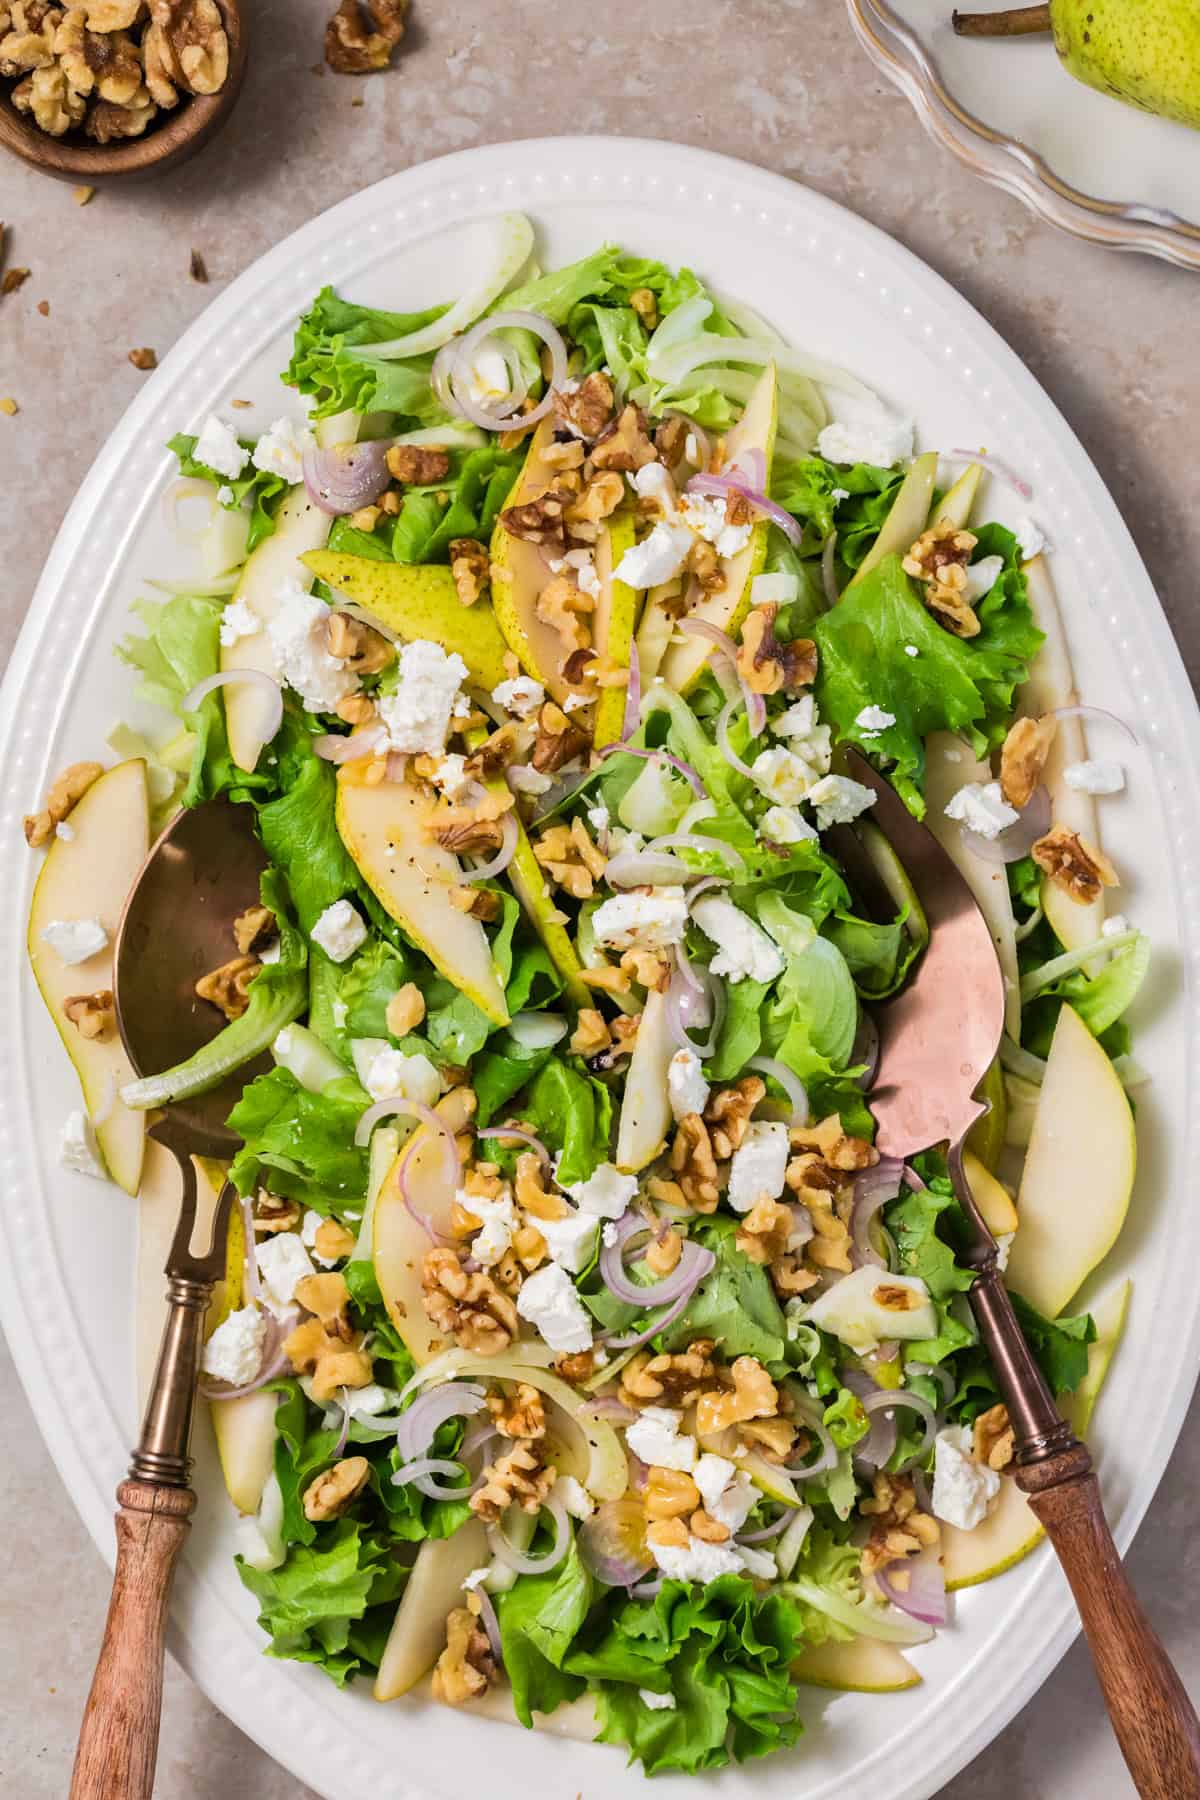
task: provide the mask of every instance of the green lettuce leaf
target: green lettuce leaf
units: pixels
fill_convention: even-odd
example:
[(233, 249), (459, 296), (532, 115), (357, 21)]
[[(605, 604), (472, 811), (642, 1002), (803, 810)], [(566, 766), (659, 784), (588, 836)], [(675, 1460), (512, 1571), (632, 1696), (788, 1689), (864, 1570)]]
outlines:
[(563, 1061), (551, 1060), (540, 1070), (529, 1087), (522, 1108), (522, 1117), (530, 1122), (531, 1130), (554, 1151), (559, 1152), (558, 1179), (563, 1186), (585, 1181), (608, 1156), (612, 1121), (612, 1102), (608, 1090), (601, 1082)]
[(446, 417), (429, 384), (432, 354), (399, 361), (353, 358), (346, 353), (353, 347), (379, 343), (407, 335), (437, 320), (447, 309), (445, 305), (407, 314), (360, 306), (342, 299), (328, 286), (321, 291), (296, 327), (291, 360), (282, 380), (316, 399), (313, 417), (323, 418), (344, 410), (396, 413), (409, 425), (441, 423)]
[(504, 452), (494, 443), (461, 455), (453, 454), (450, 475), (431, 489), (406, 489), (403, 507), (391, 531), (391, 555), (401, 563), (448, 562), (450, 541), (462, 537), (473, 537), (486, 543), (519, 473), (524, 457), (524, 448)]
[(514, 1710), (520, 1723), (531, 1729), (535, 1712), (548, 1713), (582, 1693), (585, 1684), (580, 1676), (564, 1672), (563, 1663), (571, 1642), (586, 1618), (594, 1586), (573, 1542), (567, 1557), (558, 1569), (545, 1575), (522, 1575), (508, 1592), (499, 1596), (496, 1604), (506, 1671), (511, 1685)]
[(268, 1656), (316, 1663), (339, 1687), (356, 1674), (376, 1667), (384, 1638), (371, 1615), (376, 1607), (390, 1614), (403, 1588), (405, 1571), (388, 1546), (364, 1530), (358, 1521), (347, 1517), (322, 1530), (319, 1543), (293, 1546), (281, 1567), (268, 1571), (251, 1568), (239, 1556), (236, 1560), (241, 1580), (259, 1601), (259, 1626), (270, 1637)]
[[(231, 497), (225, 504), (228, 511), (250, 511), (250, 528), (247, 546), (248, 553), (275, 530), (275, 515), (289, 485), (282, 477), (249, 465), (242, 475), (232, 480), (196, 460), (194, 454), (197, 437), (179, 433), (168, 441), (168, 447), (179, 459), (181, 477), (206, 480), (230, 491)], [(246, 450), (253, 447), (250, 443), (240, 440)]]
[(335, 822), (336, 778), (333, 766), (314, 755), (311, 733), (297, 723), (290, 721), (282, 737), (278, 754), (280, 795), (259, 807), (258, 823), (263, 845), (272, 861), (284, 870), (302, 927), (309, 933), (323, 911), (340, 898), (359, 895), (361, 886), (358, 872), (343, 844)]
[(229, 1126), (244, 1140), (229, 1173), (240, 1194), (251, 1195), (262, 1181), (269, 1189), (325, 1214), (359, 1208), (366, 1197), (368, 1153), (354, 1145), (354, 1129), (368, 1099), (353, 1079), (333, 1084), (318, 1095), (309, 1092), (285, 1069), (277, 1068), (249, 1083), (229, 1117)]
[(690, 1235), (715, 1253), (716, 1265), (696, 1289), (683, 1313), (660, 1341), (663, 1349), (677, 1349), (696, 1337), (715, 1338), (728, 1361), (741, 1354), (753, 1356), (766, 1364), (781, 1363), (785, 1354), (786, 1324), (766, 1271), (735, 1247), (736, 1219), (715, 1216), (694, 1221)]

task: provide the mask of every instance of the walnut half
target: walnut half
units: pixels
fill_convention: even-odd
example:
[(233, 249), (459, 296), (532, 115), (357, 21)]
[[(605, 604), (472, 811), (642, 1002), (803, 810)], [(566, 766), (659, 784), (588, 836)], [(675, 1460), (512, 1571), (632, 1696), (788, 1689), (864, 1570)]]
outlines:
[(325, 33), (325, 61), (335, 73), (362, 74), (386, 69), (396, 48), (404, 36), (409, 0), (341, 0), (338, 10), (328, 22)]

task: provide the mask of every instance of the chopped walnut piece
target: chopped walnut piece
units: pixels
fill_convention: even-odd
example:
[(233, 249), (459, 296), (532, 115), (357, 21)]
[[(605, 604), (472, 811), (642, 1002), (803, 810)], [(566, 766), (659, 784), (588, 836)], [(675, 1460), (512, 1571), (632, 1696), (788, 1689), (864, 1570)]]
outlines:
[(588, 734), (573, 724), (555, 703), (548, 701), (539, 709), (538, 730), (531, 757), (532, 767), (540, 773), (554, 773), (588, 749), (590, 742)]
[(555, 575), (540, 591), (535, 602), (535, 615), (560, 637), (568, 653), (564, 675), (568, 681), (578, 684), (583, 673), (576, 660), (582, 654), (585, 664), (593, 655), (589, 628), (584, 619), (594, 611), (594, 599), (584, 593), (569, 575)]
[(296, 1285), (295, 1297), (300, 1306), (319, 1319), (327, 1334), (343, 1343), (355, 1341), (356, 1333), (350, 1318), (350, 1292), (344, 1276), (336, 1271), (304, 1276)]
[(629, 972), (610, 964), (602, 964), (592, 968), (585, 968), (580, 971), (580, 978), (587, 987), (612, 995), (627, 994), (631, 991), (632, 981)]
[(300, 1207), (294, 1200), (275, 1195), (264, 1189), (260, 1189), (256, 1197), (253, 1208), (253, 1222), (256, 1233), (266, 1235), (295, 1228), (300, 1222)]
[(29, 268), (14, 265), (6, 270), (0, 282), (0, 297), (5, 297), (19, 290), (30, 277), (31, 272)]
[(420, 989), (412, 982), (407, 982), (394, 994), (388, 1002), (385, 1014), (385, 1021), (389, 1033), (397, 1038), (402, 1038), (417, 1029), (426, 1016), (426, 1003)]
[(1002, 796), (1009, 805), (1019, 809), (1027, 806), (1041, 779), (1057, 728), (1057, 719), (1051, 714), (1038, 719), (1024, 718), (1017, 720), (1008, 731), (1001, 752), (1000, 781)]
[(431, 1695), (436, 1701), (453, 1706), (461, 1705), (485, 1693), (497, 1671), (487, 1634), (469, 1605), (453, 1609), (446, 1619), (446, 1644), (435, 1665), (431, 1682)]
[(412, 444), (392, 446), (386, 453), (386, 465), (393, 478), (404, 485), (429, 486), (445, 479), (449, 472), (450, 462), (447, 451), (436, 448)]
[(386, 69), (405, 32), (408, 0), (342, 0), (337, 11), (326, 25), (324, 51), (326, 64), (336, 73), (363, 74)]
[(329, 614), (324, 626), (326, 649), (331, 657), (346, 664), (349, 669), (359, 675), (378, 673), (391, 664), (396, 654), (394, 647), (383, 635), (364, 622), (348, 614), (335, 611)]
[(104, 771), (99, 762), (79, 762), (70, 765), (56, 778), (47, 793), (43, 811), (24, 817), (24, 831), (27, 843), (32, 847), (40, 847), (54, 836), (57, 825), (65, 821), (76, 804)]
[(665, 989), (669, 982), (671, 965), (654, 951), (635, 946), (622, 954), (619, 968), (648, 991)]
[(357, 1242), (355, 1235), (345, 1226), (334, 1218), (325, 1218), (314, 1232), (313, 1247), (317, 1256), (329, 1262), (341, 1260), (350, 1256), (354, 1250)]
[(1033, 844), (1031, 852), (1033, 859), (1049, 878), (1073, 900), (1081, 904), (1088, 904), (1096, 900), (1105, 888), (1119, 885), (1117, 873), (1109, 858), (1097, 847), (1066, 827), (1057, 826)]
[(114, 997), (111, 990), (104, 989), (85, 995), (68, 996), (63, 1002), (63, 1012), (67, 1019), (75, 1025), (81, 1037), (90, 1040), (108, 1039), (115, 1027)]
[(643, 1499), (644, 1510), (648, 1520), (659, 1521), (688, 1515), (700, 1506), (700, 1494), (692, 1477), (684, 1471), (653, 1465), (649, 1468)]
[(761, 1363), (752, 1357), (743, 1355), (735, 1359), (728, 1372), (734, 1387), (713, 1389), (701, 1394), (696, 1407), (696, 1432), (701, 1438), (715, 1434), (734, 1424), (747, 1420), (771, 1417), (778, 1413), (779, 1395), (774, 1383)]
[(85, 124), (86, 135), (103, 145), (115, 141), (135, 138), (143, 135), (156, 116), (158, 109), (150, 98), (148, 91), (143, 89), (126, 106), (104, 101), (94, 102), (88, 112)]
[(256, 956), (243, 955), (232, 959), (198, 979), (194, 985), (196, 995), (220, 1008), (229, 1021), (244, 1015), (249, 1003), (248, 988), (263, 966)]
[(338, 701), (334, 709), (337, 716), (347, 723), (353, 726), (365, 724), (375, 717), (376, 709), (373, 701), (364, 694), (350, 694)]
[(743, 1218), (735, 1235), (736, 1246), (752, 1261), (760, 1265), (767, 1265), (786, 1254), (789, 1236), (796, 1226), (788, 1206), (770, 1198), (758, 1201)]
[(17, 0), (12, 6), (4, 35), (0, 36), (0, 76), (12, 78), (51, 67), (54, 60), (54, 38), (63, 13), (58, 9)]
[(594, 468), (614, 470), (620, 472), (634, 472), (650, 462), (657, 460), (654, 447), (646, 433), (644, 416), (636, 406), (627, 403), (617, 420), (609, 425), (593, 446), (591, 457)]
[(693, 1514), (689, 1522), (691, 1534), (705, 1542), (724, 1543), (732, 1536), (729, 1527), (721, 1521), (714, 1519), (704, 1508), (699, 1508)]
[(501, 1434), (511, 1439), (533, 1440), (544, 1437), (546, 1428), (545, 1412), (541, 1395), (537, 1388), (523, 1382), (517, 1384), (515, 1396), (504, 1392), (488, 1394), (487, 1405), (494, 1424)]
[(537, 1514), (556, 1479), (555, 1467), (543, 1467), (539, 1452), (532, 1443), (521, 1439), (483, 1470), (482, 1485), (470, 1498), (469, 1507), (476, 1516), (487, 1522), (495, 1522), (510, 1505), (517, 1505), (526, 1512)]
[(992, 1407), (976, 1418), (973, 1430), (973, 1448), (975, 1459), (995, 1471), (1001, 1471), (1011, 1464), (1015, 1451), (1015, 1435), (1006, 1406), (1001, 1403)]
[(327, 1521), (341, 1516), (365, 1486), (370, 1476), (370, 1464), (364, 1456), (357, 1455), (340, 1460), (313, 1481), (304, 1491), (303, 1508), (306, 1518), (314, 1523)]
[(577, 1386), (588, 1380), (595, 1371), (595, 1351), (591, 1349), (559, 1357), (553, 1365), (556, 1373), (563, 1379)]
[(568, 1042), (570, 1053), (589, 1059), (608, 1048), (612, 1041), (610, 1028), (603, 1014), (593, 1008), (581, 1008), (578, 1013), (574, 1030)]
[(560, 823), (547, 827), (533, 843), (535, 857), (556, 884), (576, 899), (588, 899), (593, 895), (596, 883), (604, 873), (607, 860), (594, 844), (582, 819), (577, 816), (569, 825)]
[(534, 1219), (553, 1220), (565, 1218), (569, 1209), (562, 1196), (547, 1189), (545, 1182), (546, 1169), (540, 1157), (533, 1151), (526, 1151), (519, 1155), (516, 1162), (514, 1187), (517, 1202), (522, 1211)]
[(357, 1345), (348, 1346), (329, 1336), (320, 1320), (310, 1316), (288, 1335), (282, 1347), (297, 1374), (310, 1374), (312, 1378), (312, 1397), (319, 1402), (332, 1399), (339, 1387), (360, 1388), (368, 1385), (373, 1377), (372, 1360), (368, 1352)]
[(595, 475), (566, 509), (566, 518), (569, 524), (584, 522), (598, 523), (609, 517), (622, 502), (625, 492), (625, 485), (620, 474), (611, 470)]
[(715, 1210), (720, 1194), (716, 1161), (707, 1125), (699, 1114), (688, 1114), (679, 1122), (670, 1152), (670, 1165), (685, 1204), (698, 1212), (708, 1214)]
[(500, 514), (500, 522), (510, 536), (544, 546), (559, 553), (565, 548), (565, 508), (578, 489), (578, 475), (559, 475), (541, 495), (507, 508)]
[(644, 287), (632, 291), (629, 296), (629, 305), (638, 316), (648, 332), (653, 332), (659, 321), (659, 315), (657, 299), (652, 289)]
[(730, 1158), (743, 1142), (754, 1110), (766, 1095), (765, 1082), (758, 1076), (742, 1077), (734, 1086), (713, 1090), (705, 1108), (704, 1118), (712, 1128), (711, 1136), (714, 1153), (719, 1160)]
[(446, 1335), (454, 1335), (463, 1348), (484, 1356), (498, 1354), (517, 1336), (519, 1322), (515, 1306), (487, 1272), (479, 1269), (469, 1274), (463, 1267), (460, 1253), (449, 1247), (438, 1246), (425, 1253), (421, 1273), (424, 1307), (431, 1321)]
[(739, 1427), (739, 1437), (747, 1443), (758, 1447), (770, 1458), (781, 1461), (786, 1460), (796, 1446), (797, 1427), (783, 1417), (776, 1416), (771, 1418), (743, 1421)]
[(465, 537), (451, 540), (449, 544), (450, 567), (459, 601), (463, 606), (471, 606), (485, 594), (490, 582), (490, 558), (487, 548), (475, 538)]
[(658, 1520), (649, 1524), (646, 1533), (647, 1543), (660, 1548), (686, 1548), (689, 1542), (688, 1529), (682, 1517)]
[(451, 890), (449, 898), (453, 907), (485, 923), (495, 922), (502, 910), (502, 902), (500, 896), (485, 889), (463, 886)]
[(105, 34), (129, 30), (137, 23), (144, 9), (144, 0), (80, 0), (80, 9), (85, 16), (87, 28), (93, 32)]
[(795, 1127), (790, 1132), (791, 1149), (802, 1151), (815, 1151), (830, 1168), (843, 1171), (858, 1171), (875, 1165), (879, 1159), (879, 1152), (867, 1141), (847, 1134), (837, 1113), (831, 1113), (815, 1126)]
[(31, 113), (39, 128), (49, 136), (59, 137), (83, 120), (86, 102), (70, 86), (61, 64), (50, 67), (36, 69), (12, 90), (11, 98), (17, 110)]
[(679, 1231), (670, 1226), (661, 1236), (652, 1240), (645, 1251), (643, 1260), (650, 1272), (660, 1279), (670, 1274), (677, 1266), (681, 1257), (684, 1239)]
[(232, 928), (235, 945), (241, 955), (254, 954), (277, 934), (276, 918), (269, 908), (261, 905), (255, 905), (248, 908), (235, 919)]
[(482, 818), (457, 819), (435, 815), (428, 828), (428, 833), (444, 848), (456, 854), (488, 855), (497, 850), (502, 842), (502, 827), (497, 820)]
[(581, 439), (594, 440), (611, 420), (614, 406), (614, 395), (611, 379), (601, 371), (596, 371), (586, 377), (573, 392), (554, 391), (554, 415), (557, 422)]
[(753, 607), (744, 621), (736, 661), (738, 674), (751, 691), (764, 695), (796, 690), (812, 685), (817, 673), (817, 655), (815, 642), (805, 637), (784, 644), (774, 635), (774, 623), (779, 611), (778, 603), (771, 602)]
[(906, 1475), (891, 1475), (881, 1471), (874, 1476), (872, 1496), (859, 1501), (859, 1513), (872, 1519), (871, 1535), (862, 1552), (861, 1566), (864, 1574), (870, 1574), (895, 1559), (916, 1555), (925, 1549), (931, 1549), (940, 1541), (940, 1525), (936, 1518), (918, 1509), (912, 1479)]
[(705, 1338), (694, 1340), (684, 1352), (658, 1354), (640, 1350), (625, 1367), (620, 1376), (619, 1395), (624, 1403), (634, 1407), (662, 1404), (681, 1409), (693, 1404), (699, 1397), (705, 1383), (713, 1379), (716, 1370), (713, 1360), (714, 1340)]
[(229, 69), (229, 45), (217, 0), (149, 0), (151, 24), (160, 28), (162, 49), (169, 58), (167, 72), (175, 85), (193, 94), (207, 95), (217, 93), (224, 85)]

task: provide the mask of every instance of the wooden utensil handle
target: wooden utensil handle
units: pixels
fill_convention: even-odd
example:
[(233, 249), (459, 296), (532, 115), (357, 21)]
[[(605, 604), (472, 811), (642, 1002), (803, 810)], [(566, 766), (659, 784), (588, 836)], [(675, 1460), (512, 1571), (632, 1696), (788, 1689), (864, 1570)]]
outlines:
[(1016, 1470), (1016, 1478), (1051, 1540), (1073, 1590), (1114, 1731), (1139, 1794), (1146, 1800), (1200, 1800), (1200, 1727), (1190, 1699), (1131, 1588), (1103, 1512), (1098, 1483), (1083, 1445), (1076, 1443), (1055, 1456)]
[(192, 1490), (130, 1479), (117, 1487), (119, 1510), (116, 1516), (117, 1559), (104, 1636), (82, 1723), (70, 1791), (71, 1800), (151, 1800), (159, 1736), (165, 1631), (174, 1566), (190, 1526), (189, 1517), (197, 1501)]

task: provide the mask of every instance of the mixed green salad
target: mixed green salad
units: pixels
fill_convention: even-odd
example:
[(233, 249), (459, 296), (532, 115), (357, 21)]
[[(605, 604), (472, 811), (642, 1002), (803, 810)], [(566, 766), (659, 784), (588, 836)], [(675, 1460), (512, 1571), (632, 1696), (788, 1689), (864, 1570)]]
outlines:
[[(962, 1222), (940, 1145), (902, 1165), (873, 1148), (874, 1012), (903, 986), (929, 939), (920, 903), (843, 759), (855, 744), (938, 834), (981, 899), (1008, 979), (1007, 1036), (967, 1150), (973, 1190), (1005, 1253), (1019, 1316), (1050, 1385), (1085, 1420), (1119, 1329), (1125, 1291), (1084, 1313), (1069, 1304), (1116, 1234), (1133, 1183), (1132, 1060), (1124, 1014), (1146, 971), (1145, 937), (1103, 912), (1116, 872), (1098, 845), (1095, 796), (1122, 788), (1120, 761), (1089, 757), (1036, 527), (988, 517), (1014, 478), (988, 457), (913, 452), (913, 431), (852, 376), (801, 352), (694, 274), (610, 247), (545, 273), (526, 219), (508, 216), (469, 293), (415, 313), (385, 312), (322, 290), (299, 323), (284, 382), (298, 398), (284, 418), (251, 433), (234, 411), (172, 441), (181, 475), (171, 500), (203, 573), (160, 587), (119, 652), (173, 723), (152, 741), (118, 726), (116, 769), (77, 764), (26, 827), (49, 850), (30, 948), (90, 1101), (65, 1138), (68, 1160), (137, 1186), (145, 1114), (271, 1052), (229, 1118), (243, 1145), (227, 1172), (240, 1197), (203, 1376), (238, 1528), (238, 1565), (273, 1656), (315, 1664), (331, 1678), (537, 1721), (560, 1710), (655, 1772), (708, 1769), (794, 1745), (804, 1732), (803, 1684), (891, 1690), (921, 1679), (905, 1653), (948, 1622), (947, 1592), (1014, 1563), (1039, 1535), (1011, 1478), (1013, 1434), (967, 1307)], [(186, 1065), (112, 1088), (120, 1053), (105, 1006), (104, 975), (104, 920), (46, 915), (106, 821), (104, 796), (163, 821), (216, 799), (250, 809), (269, 861), (258, 906), (230, 921), (229, 958), (196, 985), (225, 1025)], [(1086, 1222), (1063, 1200), (1063, 1154), (1090, 1206)]]

